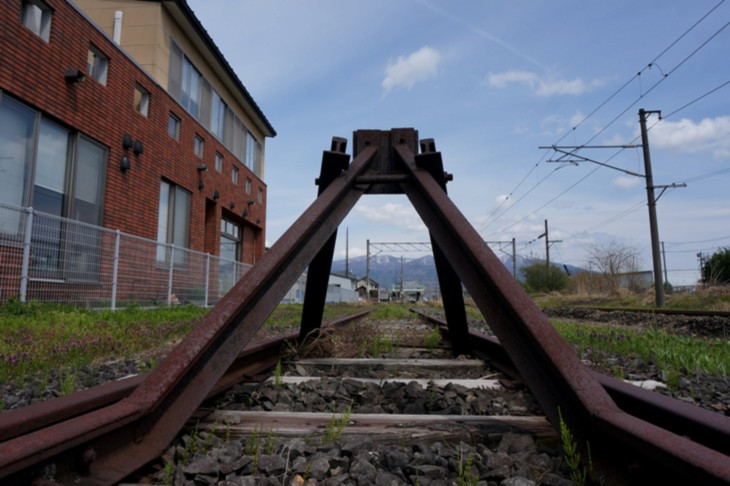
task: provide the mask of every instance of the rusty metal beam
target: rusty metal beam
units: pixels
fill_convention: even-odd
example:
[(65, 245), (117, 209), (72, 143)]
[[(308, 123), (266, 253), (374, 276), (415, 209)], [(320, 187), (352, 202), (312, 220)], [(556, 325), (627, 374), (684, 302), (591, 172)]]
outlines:
[(553, 424), (559, 424), (561, 415), (578, 437), (596, 439), (590, 443), (625, 453), (629, 452), (703, 484), (725, 484), (730, 482), (730, 464), (728, 456), (648, 423), (620, 410), (605, 390), (551, 325), (548, 319), (532, 301), (457, 208), (439, 188), (438, 184), (428, 172), (417, 167), (413, 152), (405, 144), (396, 146), (396, 151), (414, 182), (401, 184), (404, 191), (445, 253), (448, 260), (464, 283), (492, 330), (496, 334), (515, 366)]
[[(312, 338), (315, 331), (319, 329), (322, 321), (330, 273), (336, 244), (337, 230), (335, 230), (331, 236), (313, 259), (308, 267), (301, 321), (299, 339), (304, 340)], [(350, 156), (345, 153), (347, 141), (343, 138), (333, 137), (331, 151), (324, 151), (319, 177), (316, 181), (318, 185), (318, 197), (322, 194), (331, 183), (347, 168)]]
[(253, 336), (316, 254), (333, 233), (364, 191), (353, 186), (355, 179), (365, 173), (379, 149), (371, 147), (362, 151), (346, 172), (332, 182), (325, 192), (300, 216), (294, 224), (247, 274), (210, 312), (188, 336), (148, 377), (129, 397), (115, 404), (83, 416), (83, 420), (74, 419), (58, 424), (44, 437), (26, 435), (8, 443), (0, 444), (0, 469), (4, 477), (29, 466), (29, 461), (41, 461), (74, 447), (81, 447), (83, 457), (97, 459), (88, 465), (88, 475), (81, 479), (81, 484), (109, 484), (117, 482), (161, 453), (187, 419)]

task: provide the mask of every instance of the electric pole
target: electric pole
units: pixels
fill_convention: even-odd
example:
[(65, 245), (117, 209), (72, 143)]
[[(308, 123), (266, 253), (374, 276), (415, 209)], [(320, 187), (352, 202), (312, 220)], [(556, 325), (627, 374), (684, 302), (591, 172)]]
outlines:
[[(651, 240), (655, 295), (655, 305), (660, 308), (664, 306), (664, 290), (662, 278), (661, 256), (660, 252), (656, 211), (656, 203), (667, 188), (686, 187), (686, 183), (655, 186), (653, 180), (646, 124), (646, 114), (657, 113), (661, 120), (661, 112), (657, 110), (648, 111), (640, 108), (639, 114), (642, 145), (566, 146), (560, 146), (538, 147), (542, 149), (551, 149), (562, 154), (557, 160), (549, 160), (548, 162), (570, 163), (589, 162), (605, 167), (623, 172), (631, 176), (642, 177), (646, 179), (647, 202), (649, 210)], [(621, 149), (632, 148), (637, 148), (642, 146), (645, 169), (644, 175), (576, 154), (578, 150), (592, 148), (617, 148)], [(656, 197), (654, 192), (656, 188), (661, 188), (661, 192)]]
[(657, 110), (647, 111), (642, 108), (639, 111), (639, 117), (644, 161), (646, 185), (649, 215), (653, 266), (655, 294), (655, 303), (658, 308), (663, 307), (665, 303), (662, 276), (661, 257), (659, 245), (658, 227), (656, 211), (656, 203), (650, 155), (646, 125), (646, 114), (657, 113), (661, 119), (661, 112)]
[[(539, 239), (545, 237), (546, 260), (546, 268), (549, 273), (550, 265), (549, 249), (551, 241), (549, 240), (548, 229), (548, 220), (545, 218), (544, 223), (545, 232), (537, 237)], [(562, 242), (562, 240), (553, 240), (552, 243), (557, 243)]]

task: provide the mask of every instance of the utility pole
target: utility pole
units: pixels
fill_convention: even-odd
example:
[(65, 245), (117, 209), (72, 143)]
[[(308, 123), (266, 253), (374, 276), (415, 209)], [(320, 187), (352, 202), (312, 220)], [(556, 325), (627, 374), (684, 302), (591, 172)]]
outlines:
[(370, 302), (370, 241), (368, 238), (366, 241), (366, 280), (365, 284), (366, 294), (366, 302)]
[[(686, 183), (655, 186), (653, 180), (646, 124), (646, 115), (656, 113), (661, 118), (661, 112), (657, 110), (648, 111), (640, 108), (639, 114), (642, 145), (566, 146), (560, 146), (538, 147), (542, 149), (550, 149), (563, 154), (555, 160), (551, 160), (547, 162), (571, 163), (576, 165), (580, 162), (591, 162), (611, 169), (620, 171), (632, 176), (641, 177), (646, 179), (647, 202), (649, 210), (651, 240), (655, 293), (655, 305), (660, 308), (664, 306), (664, 291), (662, 277), (661, 257), (659, 249), (659, 242), (656, 209), (656, 203), (666, 189), (671, 188), (686, 187)], [(644, 175), (576, 154), (578, 150), (593, 148), (617, 148), (621, 149), (632, 148), (637, 148), (642, 146), (645, 169)], [(661, 188), (659, 195), (655, 197), (654, 190)]]
[(664, 283), (668, 282), (668, 277), (666, 261), (666, 254), (665, 250), (664, 243), (662, 240), (661, 245), (662, 255), (664, 274)]
[[(545, 218), (544, 223), (545, 232), (537, 237), (539, 239), (545, 237), (546, 260), (546, 268), (549, 273), (550, 266), (550, 262), (549, 251), (550, 243), (548, 232), (548, 220)], [(562, 242), (562, 240), (553, 240), (552, 243), (557, 243)]]
[(345, 266), (345, 275), (348, 280), (350, 276), (349, 273), (349, 227), (346, 227), (346, 255), (345, 261), (346, 259)]
[(516, 241), (514, 237), (512, 239), (512, 253), (513, 259), (512, 257), (513, 265), (513, 275), (516, 280), (517, 278), (517, 272), (516, 251)]
[(648, 204), (650, 228), (653, 266), (655, 293), (655, 303), (658, 308), (663, 307), (665, 303), (662, 277), (661, 256), (659, 246), (658, 225), (656, 211), (656, 200), (655, 195), (648, 139), (646, 124), (646, 114), (657, 113), (661, 118), (661, 112), (657, 110), (647, 111), (642, 108), (639, 111), (639, 117), (645, 170), (646, 186)]

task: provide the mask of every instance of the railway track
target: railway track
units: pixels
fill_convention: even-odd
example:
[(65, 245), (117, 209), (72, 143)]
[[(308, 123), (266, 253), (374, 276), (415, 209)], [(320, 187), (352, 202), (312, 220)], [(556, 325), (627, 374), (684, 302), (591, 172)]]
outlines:
[[(440, 325), (454, 355), (474, 356), (525, 384), (549, 423), (556, 429), (564, 422), (577, 444), (591, 444), (592, 457), (610, 462), (620, 470), (651, 471), (652, 480), (676, 483), (678, 478), (688, 484), (730, 484), (730, 420), (589, 371), (581, 362), (446, 195), (447, 174), (432, 139), (420, 140), (414, 129), (394, 129), (389, 131), (361, 130), (354, 133), (354, 160), (345, 154), (345, 139), (333, 138), (332, 148), (323, 154), (318, 198), (237, 285), (233, 287), (162, 363), (145, 377), (130, 379), (0, 416), (0, 480), (5, 484), (26, 484), (43, 478), (49, 464), (55, 465), (54, 477), (78, 484), (117, 484), (161, 455), (205, 400), (245, 380), (262, 375), (276, 365), (283, 341), (289, 339), (305, 345), (328, 331), (321, 327), (327, 285), (334, 249), (337, 228), (362, 195), (374, 193), (405, 193), (430, 230), (446, 321)], [(306, 293), (299, 332), (260, 343), (251, 343), (259, 328), (306, 268), (308, 272)], [(466, 287), (496, 338), (468, 329), (462, 287)]]

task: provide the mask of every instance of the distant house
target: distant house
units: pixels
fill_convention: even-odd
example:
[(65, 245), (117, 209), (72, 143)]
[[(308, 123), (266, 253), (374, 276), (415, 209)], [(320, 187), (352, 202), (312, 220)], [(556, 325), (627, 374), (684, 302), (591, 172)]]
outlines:
[[(325, 301), (327, 303), (356, 302), (360, 299), (355, 289), (355, 279), (349, 278), (339, 274), (330, 274), (328, 282), (328, 286)], [(303, 303), (306, 291), (307, 274), (303, 273), (297, 281), (287, 293), (282, 300), (283, 303)]]
[[(163, 272), (170, 267), (172, 245), (252, 265), (264, 253), (267, 191), (264, 179), (265, 140), (277, 133), (184, 0), (4, 0), (0, 5), (0, 204), (37, 211), (158, 241), (159, 246), (149, 265)], [(79, 239), (58, 223), (45, 232), (33, 231), (29, 297), (53, 284), (59, 293), (81, 292), (77, 275), (83, 273), (88, 285), (100, 265), (89, 241)], [(23, 246), (20, 211), (0, 213), (0, 266)], [(0, 296), (17, 293), (18, 283), (0, 276)], [(175, 259), (176, 268), (186, 263)]]
[(381, 288), (379, 284), (374, 280), (364, 277), (357, 280), (356, 287), (357, 292), (361, 300), (374, 301), (389, 301), (391, 298), (390, 292), (386, 289)]

